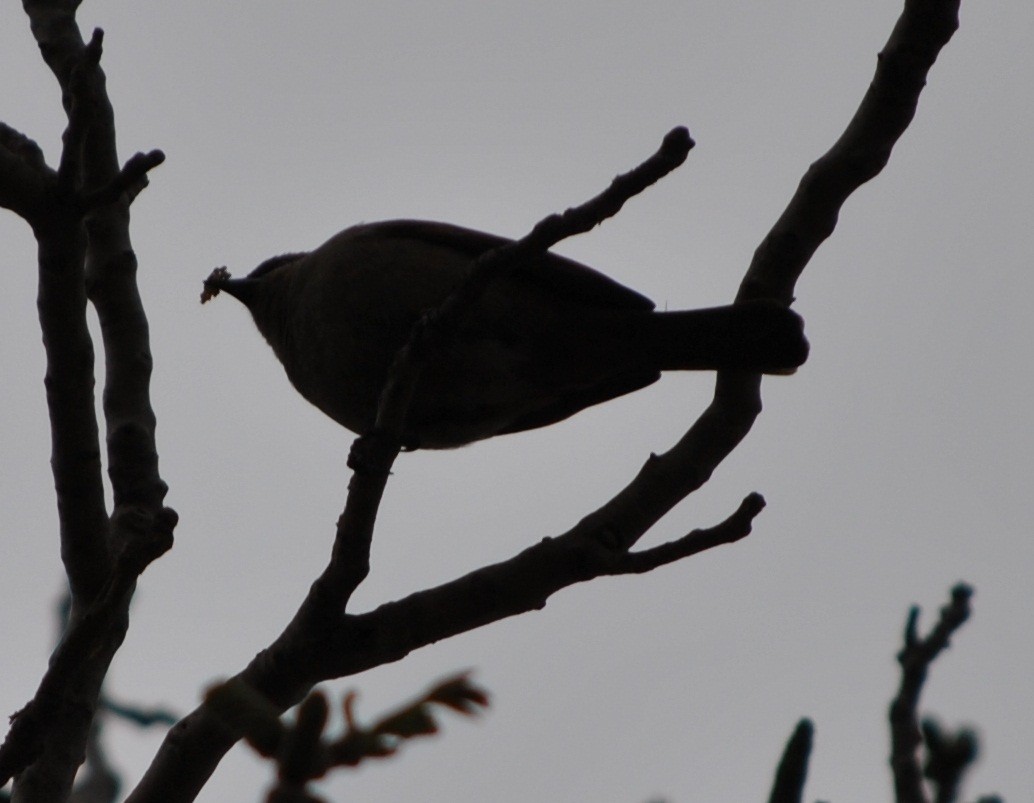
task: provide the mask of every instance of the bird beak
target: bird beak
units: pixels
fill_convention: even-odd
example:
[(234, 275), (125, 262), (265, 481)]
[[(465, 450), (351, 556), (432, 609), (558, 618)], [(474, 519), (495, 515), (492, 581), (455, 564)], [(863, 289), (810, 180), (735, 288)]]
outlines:
[(204, 280), (204, 289), (201, 295), (201, 304), (205, 303), (219, 294), (223, 290), (246, 305), (254, 296), (259, 282), (254, 279), (246, 278), (232, 279), (226, 267), (220, 267), (213, 270), (209, 277)]

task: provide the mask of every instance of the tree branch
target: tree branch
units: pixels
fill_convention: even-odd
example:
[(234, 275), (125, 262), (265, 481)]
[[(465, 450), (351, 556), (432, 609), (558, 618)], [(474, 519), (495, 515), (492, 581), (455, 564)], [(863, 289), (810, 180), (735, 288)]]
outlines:
[(61, 536), (61, 553), (74, 601), (89, 601), (98, 591), (109, 569), (111, 556), (108, 550), (108, 518), (104, 497), (98, 426), (95, 413), (94, 386), (94, 346), (86, 323), (86, 294), (84, 266), (86, 251), (86, 234), (74, 200), (60, 192), (56, 184), (48, 188), (49, 201), (45, 216), (33, 222), (38, 242), (39, 279), (37, 305), (46, 357), (45, 383), (52, 441), (51, 466), (54, 477)]
[(905, 0), (903, 12), (878, 58), (876, 73), (852, 120), (836, 143), (806, 171), (791, 201), (756, 251), (737, 298), (775, 297), (790, 302), (794, 284), (818, 247), (834, 230), (843, 204), (854, 191), (880, 173), (888, 162), (893, 148), (914, 117), (927, 76), (939, 53), (957, 29), (960, 0)]
[(750, 534), (752, 522), (765, 506), (764, 498), (759, 493), (752, 493), (745, 498), (738, 509), (727, 519), (714, 527), (695, 530), (676, 540), (650, 549), (637, 552), (614, 552), (614, 564), (609, 574), (641, 574), (723, 544), (734, 543)]
[[(737, 295), (737, 301), (759, 298), (776, 298), (790, 304), (794, 296), (794, 285), (820, 244), (833, 233), (844, 201), (860, 186), (877, 175), (888, 162), (892, 149), (914, 116), (928, 73), (939, 53), (957, 29), (960, 0), (905, 0), (903, 12), (878, 59), (875, 76), (852, 120), (836, 143), (808, 169), (787, 207), (756, 250)], [(682, 443), (700, 457), (685, 468), (695, 467), (703, 483), (750, 429), (761, 408), (760, 376), (728, 371), (718, 373), (714, 401)]]
[(976, 759), (978, 754), (978, 741), (976, 733), (968, 728), (962, 728), (954, 733), (946, 731), (932, 718), (925, 718), (922, 723), (922, 734), (927, 754), (924, 770), (924, 774), (931, 782), (935, 789), (935, 803), (957, 803), (963, 776)]
[(408, 342), (396, 355), (381, 397), (374, 431), (386, 434), (392, 443), (400, 441), (406, 413), (423, 364), (431, 354), (446, 347), (491, 283), (546, 252), (562, 240), (588, 231), (619, 212), (625, 203), (674, 170), (684, 162), (695, 143), (685, 127), (677, 127), (666, 135), (658, 151), (634, 169), (615, 178), (607, 189), (589, 201), (543, 219), (523, 238), (488, 251), (475, 259), (469, 277), (436, 309), (423, 316), (416, 324)]
[(89, 42), (76, 49), (75, 59), (69, 62), (72, 66), (67, 72), (67, 83), (62, 82), (67, 116), (67, 125), (63, 134), (63, 146), (57, 173), (58, 185), (64, 194), (73, 195), (80, 187), (84, 172), (85, 150), (87, 139), (91, 132), (94, 111), (98, 101), (97, 88), (100, 61), (103, 47), (103, 32), (96, 28)]
[(161, 150), (154, 150), (147, 153), (137, 153), (128, 160), (116, 176), (104, 187), (83, 197), (83, 206), (89, 212), (117, 202), (126, 194), (135, 197), (147, 184), (147, 173), (164, 162), (165, 156)]
[(694, 143), (685, 128), (680, 127), (669, 132), (656, 153), (634, 169), (615, 178), (606, 190), (584, 204), (543, 219), (523, 238), (486, 252), (475, 260), (470, 275), (439, 307), (422, 317), (413, 328), (408, 341), (394, 358), (380, 400), (373, 432), (356, 439), (348, 464), (356, 471), (350, 483), (346, 508), (339, 519), (331, 563), (314, 585), (297, 621), (302, 621), (313, 612), (310, 601), (319, 607), (322, 621), (339, 616), (353, 592), (368, 574), (370, 546), (376, 514), (391, 467), (400, 450), (405, 419), (419, 375), (426, 361), (448, 344), (491, 283), (568, 237), (586, 232), (618, 212), (627, 200), (652, 185), (683, 163)]
[(937, 656), (947, 647), (951, 636), (969, 617), (972, 590), (963, 583), (953, 587), (950, 604), (942, 608), (939, 622), (924, 640), (917, 633), (919, 610), (916, 606), (909, 611), (904, 636), (904, 646), (898, 656), (902, 671), (900, 688), (889, 710), (892, 747), (890, 759), (897, 803), (929, 803), (923, 784), (918, 748), (922, 743), (918, 717), (918, 702), (929, 667)]
[[(719, 372), (713, 402), (675, 447), (665, 454), (651, 457), (627, 488), (565, 535), (539, 543), (504, 563), (486, 567), (435, 589), (423, 591), (360, 616), (328, 615), (327, 600), (344, 599), (366, 574), (366, 560), (337, 577), (345, 584), (324, 594), (321, 616), (309, 618), (301, 612), (271, 648), (261, 653), (239, 676), (282, 709), (299, 701), (317, 677), (341, 676), (403, 657), (409, 650), (504, 617), (541, 607), (552, 592), (571, 583), (607, 573), (649, 528), (684, 497), (701, 486), (750, 429), (761, 408), (760, 376), (739, 372)], [(881, 58), (873, 85), (847, 130), (831, 151), (809, 170), (785, 212), (758, 249), (736, 299), (773, 298), (791, 302), (794, 284), (818, 244), (831, 233), (841, 204), (852, 191), (879, 171), (914, 111), (927, 71), (957, 25), (958, 0), (906, 0), (905, 10)], [(132, 803), (192, 800), (238, 735), (202, 706), (174, 728), (137, 789), (127, 798)], [(352, 484), (375, 477), (381, 488), (397, 451), (397, 424), (406, 409), (407, 379), (400, 368), (401, 380), (394, 375), (377, 422), (389, 433), (386, 459), (370, 458), (369, 472), (357, 471)], [(368, 556), (368, 537), (379, 496), (379, 491), (368, 494), (362, 504), (369, 519), (356, 536), (339, 536), (335, 549), (351, 558)], [(688, 549), (681, 541), (621, 559), (661, 565), (668, 552)], [(305, 619), (328, 626), (320, 633), (295, 625)], [(731, 524), (724, 534), (737, 531)]]
[(34, 141), (7, 125), (0, 122), (0, 206), (14, 212), (30, 223), (39, 217), (41, 208), (44, 204), (48, 189), (56, 179), (54, 172), (46, 164), (40, 149)]
[[(306, 681), (311, 685), (326, 679), (343, 677), (401, 659), (413, 650), (502, 619), (544, 608), (549, 597), (561, 589), (602, 576), (643, 572), (677, 559), (742, 537), (761, 506), (757, 495), (751, 495), (734, 515), (713, 529), (697, 531), (676, 542), (629, 556), (607, 526), (607, 522), (590, 515), (561, 536), (544, 539), (508, 560), (479, 569), (450, 582), (383, 605), (368, 613), (342, 617), (334, 628), (298, 644), (300, 664), (311, 673)], [(270, 671), (262, 660), (253, 661), (241, 676), (265, 693), (269, 693)]]
[[(67, 630), (32, 701), (16, 717), (0, 752), (0, 778), (17, 773), (13, 800), (65, 800), (84, 757), (103, 679), (128, 627), (128, 608), (138, 574), (170, 545), (176, 514), (162, 505), (166, 485), (159, 479), (153, 438), (154, 418), (148, 399), (150, 360), (146, 323), (133, 278), (135, 262), (128, 238), (128, 207), (148, 171), (162, 160), (157, 152), (130, 160), (121, 172), (117, 167), (113, 118), (100, 67), (102, 36), (100, 31), (85, 45), (74, 18), (78, 3), (67, 0), (24, 0), (23, 5), (44, 59), (57, 77), (68, 119), (59, 169), (50, 170), (33, 141), (5, 126), (0, 129), (0, 202), (29, 221), (39, 244), (39, 314), (47, 360), (46, 387), (52, 438), (52, 454), (61, 536), (61, 552), (70, 587), (72, 607)], [(116, 506), (109, 520), (104, 499), (98, 425), (94, 409), (94, 351), (85, 316), (88, 293), (98, 311), (104, 338), (107, 381), (104, 400), (108, 437), (108, 459)]]
[(75, 187), (74, 203), (86, 218), (85, 282), (90, 301), (94, 304), (100, 322), (105, 356), (106, 380), (104, 399), (109, 467), (115, 505), (142, 503), (159, 511), (168, 488), (160, 476), (154, 435), (155, 419), (148, 392), (152, 365), (148, 326), (136, 282), (137, 261), (129, 238), (129, 204), (146, 184), (146, 173), (165, 160), (160, 150), (133, 156), (120, 171), (115, 143), (114, 113), (105, 88), (106, 79), (100, 63), (104, 33), (96, 29), (89, 43), (84, 44), (73, 15), (77, 4), (59, 0), (25, 0), (24, 4), (42, 53), (61, 85), (62, 97), (69, 119), (58, 177), (60, 187)]
[[(148, 565), (171, 547), (176, 514), (167, 508), (159, 518), (134, 522), (140, 530), (121, 552), (104, 587), (93, 603), (70, 621), (32, 700), (12, 717), (12, 725), (0, 750), (0, 786), (41, 758), (45, 751), (68, 749), (55, 736), (68, 736), (69, 724), (89, 730), (97, 704), (100, 683), (127, 630), (128, 605), (136, 580)], [(71, 786), (71, 777), (37, 773), (32, 784), (47, 799), (61, 800), (61, 786)], [(20, 779), (15, 798), (24, 793), (24, 781)], [(36, 799), (29, 793), (25, 799)]]
[(808, 764), (813, 743), (814, 729), (812, 722), (807, 719), (801, 719), (788, 741), (776, 772), (776, 776), (768, 803), (799, 803), (803, 798), (804, 788), (807, 776)]

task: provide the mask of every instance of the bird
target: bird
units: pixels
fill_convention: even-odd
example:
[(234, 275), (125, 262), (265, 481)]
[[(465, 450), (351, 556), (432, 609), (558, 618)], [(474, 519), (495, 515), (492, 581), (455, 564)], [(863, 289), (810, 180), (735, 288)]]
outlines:
[[(587, 266), (547, 250), (491, 282), (442, 351), (422, 368), (406, 418), (402, 439), (404, 449), (450, 449), (491, 437), (552, 425), (584, 409), (651, 385), (664, 371), (733, 369), (770, 374), (791, 374), (806, 360), (809, 348), (800, 316), (777, 301), (755, 301), (704, 309), (658, 312), (650, 299)], [(244, 278), (232, 278), (223, 267), (206, 279), (202, 302), (223, 290), (244, 304), (300, 394), (336, 422), (360, 436), (371, 432), (390, 364), (422, 314), (437, 308), (470, 273), (475, 258), (512, 240), (438, 221), (390, 220), (347, 227), (314, 250), (268, 258)]]

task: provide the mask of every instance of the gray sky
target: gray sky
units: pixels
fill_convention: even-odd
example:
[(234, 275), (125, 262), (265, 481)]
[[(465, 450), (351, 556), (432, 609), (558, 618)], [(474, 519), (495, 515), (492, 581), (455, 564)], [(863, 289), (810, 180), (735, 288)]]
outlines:
[[(818, 727), (807, 795), (847, 803), (890, 799), (885, 712), (898, 678), (894, 658), (908, 605), (922, 603), (927, 626), (957, 579), (976, 585), (975, 614), (935, 666), (923, 701), (949, 725), (978, 724), (985, 751), (967, 790), (1025, 800), (1034, 786), (1034, 720), (1030, 509), (1034, 430), (1030, 422), (1034, 229), (1031, 152), (1034, 12), (1024, 0), (964, 4), (961, 29), (936, 64), (916, 118), (883, 175), (855, 195), (799, 283), (797, 309), (806, 317), (813, 356), (796, 377), (765, 380), (765, 411), (748, 439), (706, 486), (658, 525), (645, 546), (724, 519), (752, 489), (769, 500), (749, 539), (641, 577), (598, 581), (557, 594), (544, 610), (424, 649), (401, 662), (330, 686), (361, 689), (360, 714), (371, 717), (446, 673), (470, 667), (494, 695), (492, 709), (477, 722), (448, 719), (441, 737), (412, 745), (396, 760), (338, 774), (323, 788), (337, 801), (644, 801), (765, 800), (779, 750), (801, 715)], [(200, 279), (222, 263), (238, 276), (272, 254), (314, 247), (347, 224), (396, 217), (436, 218), (516, 237), (545, 214), (585, 200), (654, 150), (669, 127), (685, 123), (699, 143), (686, 165), (597, 231), (558, 248), (675, 309), (730, 301), (753, 250), (789, 199), (804, 169), (834, 141), (858, 103), (900, 9), (897, 0), (662, 2), (219, 3), (86, 2), (80, 12), (84, 31), (100, 24), (123, 157), (159, 146), (169, 156), (133, 209), (134, 237), (151, 324), (161, 465), (180, 519), (174, 550), (145, 573), (110, 686), (118, 696), (191, 710), (205, 684), (237, 670), (280, 631), (326, 559), (347, 480), (344, 462), (351, 437), (296, 395), (242, 307), (225, 298), (199, 307)], [(402, 455), (385, 498), (360, 610), (449, 579), (567, 528), (625, 484), (651, 451), (667, 449), (711, 398), (710, 375), (681, 375), (547, 429), (443, 453)], [(0, 631), (6, 640), (0, 711), (13, 712), (32, 695), (50, 650), (53, 602), (61, 585), (35, 297), (34, 243), (24, 222), (0, 215), (5, 414), (0, 420), (0, 503), (5, 512)], [(57, 93), (16, 3), (0, 5), (0, 118), (37, 139), (54, 164), (63, 122)], [(223, 764), (201, 800), (256, 801), (271, 773), (239, 748)], [(132, 784), (161, 738), (111, 728), (114, 757)]]

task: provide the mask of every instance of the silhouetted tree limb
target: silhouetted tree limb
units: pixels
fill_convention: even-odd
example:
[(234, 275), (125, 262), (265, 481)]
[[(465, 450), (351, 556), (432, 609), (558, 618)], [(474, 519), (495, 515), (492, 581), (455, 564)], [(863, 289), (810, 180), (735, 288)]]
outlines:
[[(352, 464), (366, 469), (356, 472), (328, 571), (334, 582), (317, 581), (295, 618), (276, 641), (237, 676), (282, 710), (300, 701), (314, 683), (400, 659), (413, 649), (499, 619), (541, 607), (557, 589), (603, 574), (622, 560), (649, 560), (663, 553), (646, 551), (647, 558), (628, 558), (627, 551), (674, 505), (701, 486), (750, 429), (761, 408), (760, 375), (720, 371), (713, 402), (675, 447), (661, 455), (652, 456), (629, 486), (569, 532), (531, 547), (508, 561), (489, 566), (437, 588), (421, 591), (358, 616), (343, 614), (343, 603), (366, 575), (369, 541), (384, 481), (395, 455), (393, 443), (382, 458), (353, 455)], [(832, 232), (840, 207), (853, 190), (878, 173), (913, 115), (927, 72), (957, 26), (958, 0), (906, 0), (904, 12), (881, 55), (874, 81), (850, 125), (832, 149), (809, 170), (788, 207), (758, 249), (736, 299), (775, 298), (789, 304), (797, 278), (820, 243)], [(216, 719), (204, 704), (174, 728), (129, 802), (192, 800), (239, 734)], [(405, 383), (396, 403), (389, 388), (381, 423), (385, 430), (406, 406)], [(358, 483), (373, 482), (368, 491), (356, 493)]]
[[(432, 352), (446, 348), (471, 311), (493, 281), (505, 276), (521, 265), (529, 263), (564, 239), (588, 231), (619, 212), (625, 203), (680, 166), (685, 160), (694, 143), (685, 127), (676, 127), (665, 137), (659, 150), (636, 168), (615, 178), (606, 190), (587, 202), (543, 219), (524, 238), (485, 252), (474, 261), (469, 277), (436, 309), (423, 316), (414, 327), (408, 342), (397, 354), (381, 396), (374, 433), (389, 448), (394, 447), (397, 454), (407, 411), (423, 364)], [(361, 473), (364, 465), (353, 466)]]
[[(930, 780), (935, 792), (933, 803), (957, 803), (963, 777), (978, 755), (978, 739), (973, 729), (963, 728), (954, 733), (946, 732), (931, 718), (924, 719), (920, 733), (918, 713), (919, 700), (930, 666), (948, 645), (950, 637), (969, 618), (972, 589), (961, 582), (952, 589), (950, 603), (941, 609), (939, 621), (926, 638), (920, 638), (917, 631), (919, 608), (911, 607), (907, 620), (903, 647), (898, 656), (902, 671), (899, 689), (890, 707), (891, 760), (896, 803), (931, 803), (923, 782), (923, 776)], [(814, 728), (806, 718), (798, 725), (787, 745), (778, 769), (769, 803), (798, 803), (802, 798)], [(1003, 803), (997, 796), (984, 796), (977, 803)], [(920, 747), (924, 747), (925, 763), (920, 754)]]
[(4, 123), (0, 123), (0, 206), (13, 211), (29, 222), (41, 216), (41, 208), (47, 204), (48, 190), (55, 177), (54, 173), (46, 164), (41, 150), (33, 140)]
[[(59, 784), (70, 784), (76, 769), (83, 759), (91, 723), (97, 707), (101, 685), (111, 659), (121, 644), (128, 626), (127, 607), (136, 579), (149, 564), (171, 547), (175, 513), (165, 508), (156, 521), (140, 521), (141, 529), (122, 548), (109, 577), (98, 597), (82, 608), (78, 619), (71, 619), (65, 634), (52, 655), (49, 666), (33, 699), (12, 718), (12, 724), (0, 752), (0, 786), (22, 771), (37, 771), (40, 784), (47, 789), (46, 799), (63, 800), (68, 790), (62, 791)], [(44, 772), (37, 767), (52, 750), (68, 750), (62, 739), (81, 741), (82, 755), (65, 757), (66, 764), (76, 759), (67, 778), (58, 773), (67, 765), (51, 766)], [(24, 786), (24, 778), (18, 778), (15, 801)]]
[[(173, 725), (177, 719), (168, 712), (158, 709), (146, 710), (139, 707), (116, 703), (102, 694), (98, 714), (94, 716), (85, 751), (85, 760), (76, 777), (69, 799), (70, 803), (115, 803), (122, 786), (120, 774), (109, 763), (102, 739), (105, 716), (119, 718), (144, 728), (156, 724)], [(59, 643), (67, 629), (71, 605), (70, 597), (66, 592), (57, 606), (57, 639)]]
[[(942, 608), (939, 621), (926, 638), (920, 638), (917, 631), (919, 608), (914, 606), (909, 612), (904, 635), (904, 646), (898, 656), (902, 671), (899, 691), (891, 705), (889, 714), (892, 746), (890, 762), (892, 770), (897, 803), (928, 803), (918, 749), (923, 744), (918, 715), (919, 698), (931, 663), (948, 645), (950, 637), (969, 617), (972, 589), (960, 583), (953, 589), (950, 603)], [(934, 759), (935, 764), (946, 757), (942, 753)], [(955, 798), (951, 797), (943, 801), (938, 797), (938, 803), (947, 803)], [(933, 746), (935, 756), (940, 743), (935, 742)], [(945, 781), (948, 777), (941, 775), (940, 780)], [(957, 776), (952, 785), (957, 788)]]
[[(52, 437), (52, 463), (57, 498), (62, 555), (72, 599), (68, 628), (33, 699), (15, 717), (0, 752), (0, 783), (17, 774), (13, 800), (65, 800), (85, 753), (103, 679), (128, 626), (128, 605), (138, 576), (147, 565), (170, 546), (176, 513), (162, 506), (166, 487), (158, 476), (149, 393), (150, 359), (146, 322), (135, 284), (135, 262), (128, 234), (128, 204), (145, 182), (145, 173), (163, 160), (159, 152), (132, 158), (121, 171), (116, 158), (113, 118), (100, 65), (103, 38), (99, 31), (85, 44), (73, 17), (78, 3), (58, 0), (25, 0), (23, 4), (43, 57), (58, 79), (67, 122), (58, 169), (49, 168), (33, 140), (7, 126), (0, 127), (0, 203), (27, 220), (38, 242), (39, 280), (38, 308), (47, 364), (45, 382)], [(94, 304), (101, 323), (106, 371), (104, 400), (108, 463), (115, 505), (110, 517), (105, 505), (98, 424), (94, 410), (94, 348), (86, 323), (87, 298)]]
[(69, 796), (69, 803), (115, 803), (121, 790), (122, 784), (121, 777), (109, 763), (106, 752), (100, 739), (101, 731), (100, 723), (95, 718), (86, 749), (86, 759)]
[[(18, 714), (0, 752), (0, 779), (19, 772), (15, 800), (64, 800), (85, 750), (104, 674), (127, 629), (129, 602), (138, 574), (170, 545), (176, 515), (163, 506), (166, 488), (158, 473), (149, 385), (151, 362), (146, 321), (135, 283), (136, 261), (128, 235), (129, 205), (146, 183), (146, 173), (163, 160), (159, 151), (136, 155), (120, 169), (115, 148), (113, 115), (100, 65), (103, 39), (99, 31), (85, 44), (75, 21), (76, 0), (23, 0), (42, 55), (58, 79), (68, 120), (59, 167), (51, 170), (32, 140), (7, 126), (0, 127), (0, 203), (28, 220), (39, 243), (41, 325), (47, 356), (47, 388), (63, 557), (74, 601), (69, 627), (33, 700)], [(325, 581), (319, 581), (285, 633), (239, 675), (281, 710), (301, 699), (314, 682), (382, 664), (441, 638), (544, 605), (555, 590), (601, 575), (645, 571), (745, 535), (764, 502), (754, 494), (725, 523), (641, 553), (629, 551), (657, 520), (704, 482), (750, 429), (761, 408), (759, 376), (724, 371), (717, 379), (714, 402), (673, 449), (649, 460), (627, 489), (565, 534), (542, 542), (511, 559), (357, 617), (344, 614), (346, 600), (366, 575), (370, 534), (396, 441), (389, 434), (404, 412), (414, 375), (402, 360), (377, 422), (388, 433), (389, 457), (358, 464), (374, 470), (357, 472)], [(832, 232), (841, 205), (855, 188), (879, 172), (911, 118), (928, 69), (957, 26), (958, 0), (907, 0), (904, 13), (882, 54), (874, 81), (851, 125), (830, 152), (811, 167), (786, 211), (760, 246), (740, 288), (738, 300), (765, 297), (791, 302), (795, 281), (820, 243)], [(237, 736), (203, 707), (175, 727), (133, 800), (190, 800)], [(94, 352), (84, 318), (87, 299), (94, 304), (100, 319), (106, 369), (104, 412), (114, 509), (109, 517), (104, 501), (98, 426), (93, 410)], [(515, 247), (544, 250), (556, 241), (538, 231)], [(496, 253), (474, 275), (503, 271), (506, 257)], [(621, 206), (593, 211), (588, 228)], [(559, 237), (579, 229), (561, 215)], [(630, 185), (611, 198), (629, 197), (639, 191)], [(679, 145), (674, 131), (667, 145)]]
[(666, 136), (658, 152), (630, 172), (617, 177), (605, 191), (584, 204), (543, 219), (524, 238), (488, 251), (476, 259), (469, 277), (436, 309), (423, 316), (414, 327), (407, 344), (397, 353), (381, 396), (373, 432), (357, 439), (348, 462), (356, 471), (349, 485), (346, 507), (339, 520), (331, 562), (317, 582), (323, 589), (313, 588), (309, 598), (331, 605), (333, 617), (345, 609), (349, 598), (368, 573), (370, 547), (377, 508), (392, 465), (401, 448), (402, 432), (412, 395), (424, 363), (436, 352), (447, 348), (471, 310), (492, 282), (545, 252), (561, 240), (590, 230), (620, 210), (626, 201), (652, 185), (683, 163), (694, 144), (686, 128), (676, 128)]
[[(912, 120), (929, 71), (940, 52), (957, 29), (960, 0), (905, 0), (903, 12), (878, 58), (875, 76), (852, 120), (836, 143), (808, 169), (787, 207), (756, 250), (737, 294), (738, 301), (756, 298), (778, 298), (788, 303), (794, 298), (794, 285), (820, 244), (833, 233), (843, 204), (856, 189), (879, 173), (887, 163), (894, 146)], [(761, 409), (760, 376), (719, 371), (714, 401), (676, 448), (686, 446), (697, 458), (685, 468), (698, 470), (701, 484), (747, 433)]]
[(955, 733), (947, 732), (931, 717), (922, 721), (922, 733), (927, 755), (923, 770), (924, 776), (930, 780), (935, 789), (934, 803), (957, 803), (962, 779), (966, 771), (976, 759), (978, 754), (978, 740), (975, 732), (968, 728), (962, 728)]
[(815, 728), (809, 719), (801, 719), (788, 741), (776, 772), (776, 776), (768, 803), (798, 803), (802, 800)]

